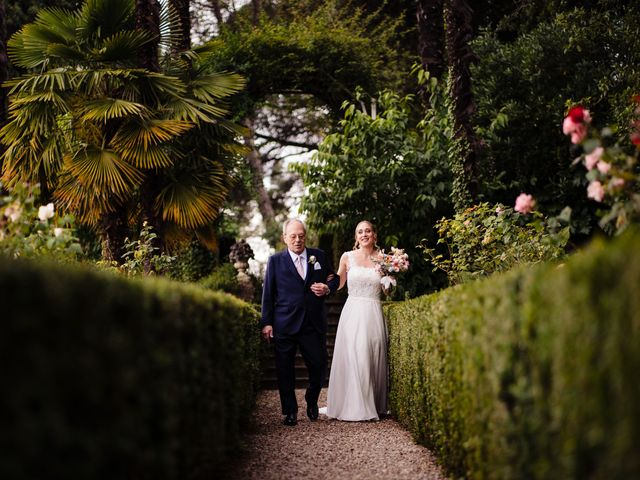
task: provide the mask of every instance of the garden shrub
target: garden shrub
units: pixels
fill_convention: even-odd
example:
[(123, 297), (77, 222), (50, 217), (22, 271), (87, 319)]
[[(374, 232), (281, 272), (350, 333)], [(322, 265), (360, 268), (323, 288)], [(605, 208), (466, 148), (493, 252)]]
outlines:
[(390, 331), (391, 409), (419, 442), (433, 448), (452, 476), (477, 479), (533, 478), (594, 479), (640, 479), (640, 386), (636, 377), (640, 367), (640, 255), (640, 233), (624, 234), (612, 244), (597, 240), (589, 249), (571, 257), (565, 264), (543, 264), (525, 267), (387, 307)]
[(239, 445), (241, 424), (249, 417), (257, 384), (258, 356), (257, 314), (251, 306), (225, 294), (158, 278), (133, 280), (109, 273), (83, 268), (22, 261), (0, 261), (0, 297), (2, 304), (0, 347), (3, 380), (0, 479), (113, 479), (117, 478), (188, 479), (212, 478)]

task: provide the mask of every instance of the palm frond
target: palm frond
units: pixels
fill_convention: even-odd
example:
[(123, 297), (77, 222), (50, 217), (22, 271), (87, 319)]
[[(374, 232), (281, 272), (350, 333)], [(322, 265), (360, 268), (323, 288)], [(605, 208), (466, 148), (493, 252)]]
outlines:
[(192, 123), (178, 120), (166, 119), (152, 119), (150, 120), (133, 120), (123, 125), (117, 132), (112, 141), (112, 145), (118, 145), (119, 151), (128, 150), (132, 150), (138, 148), (147, 148), (159, 145), (169, 141), (187, 131), (194, 126)]
[(199, 241), (204, 245), (211, 251), (218, 251), (219, 246), (216, 229), (213, 225), (206, 225), (196, 230), (196, 235)]
[(166, 148), (152, 145), (146, 147), (138, 146), (121, 151), (121, 155), (123, 159), (139, 168), (146, 169), (153, 169), (169, 167), (173, 164), (173, 160)]
[(141, 181), (143, 177), (139, 170), (125, 161), (115, 152), (111, 150), (98, 148), (90, 146), (78, 151), (73, 155), (66, 155), (65, 160), (65, 166), (71, 175), (88, 188), (94, 188), (98, 191), (105, 192), (110, 192), (117, 195), (123, 195), (132, 191)]
[(158, 197), (158, 203), (161, 209), (163, 219), (175, 223), (182, 228), (195, 229), (208, 224), (215, 220), (221, 211), (231, 186), (229, 179), (220, 164), (216, 167), (210, 167), (209, 174), (189, 172), (185, 172), (176, 178), (163, 189)]
[(178, 119), (194, 123), (204, 122), (208, 123), (213, 122), (227, 114), (228, 112), (225, 108), (209, 105), (200, 101), (181, 96), (175, 97), (165, 103), (164, 108), (169, 115)]
[(32, 93), (37, 91), (52, 90), (64, 91), (71, 88), (71, 78), (65, 69), (56, 69), (37, 75), (32, 75), (16, 77), (4, 83), (4, 87), (10, 87), (9, 96), (18, 92), (30, 92)]
[(171, 53), (177, 51), (176, 47), (180, 44), (182, 35), (182, 29), (180, 16), (171, 2), (161, 2), (160, 20), (159, 23), (160, 30), (159, 47), (162, 52)]
[(50, 90), (31, 94), (16, 96), (12, 97), (12, 108), (19, 111), (24, 106), (31, 104), (37, 104), (48, 103), (64, 112), (68, 109), (66, 99), (56, 92)]
[(131, 0), (85, 0), (79, 15), (83, 38), (108, 38), (120, 31), (125, 30), (135, 30), (135, 3)]
[(93, 60), (106, 62), (113, 61), (121, 61), (137, 60), (138, 50), (153, 38), (149, 31), (141, 30), (135, 30), (133, 31), (120, 31), (105, 39), (97, 45), (97, 47), (92, 53)]
[(61, 177), (54, 194), (55, 199), (62, 205), (63, 209), (73, 212), (77, 221), (83, 224), (91, 226), (97, 225), (103, 215), (114, 211), (126, 200), (121, 196), (110, 194), (92, 188), (81, 182), (71, 174), (67, 173)]
[(192, 89), (194, 97), (202, 101), (212, 103), (218, 102), (223, 98), (239, 92), (245, 87), (246, 83), (245, 78), (238, 74), (222, 73), (214, 73), (216, 74), (203, 75), (192, 81), (190, 85)]
[(139, 116), (148, 112), (147, 108), (142, 104), (128, 101), (116, 98), (106, 97), (96, 99), (87, 101), (78, 109), (77, 114), (83, 121), (99, 121), (106, 122), (111, 119), (132, 116)]

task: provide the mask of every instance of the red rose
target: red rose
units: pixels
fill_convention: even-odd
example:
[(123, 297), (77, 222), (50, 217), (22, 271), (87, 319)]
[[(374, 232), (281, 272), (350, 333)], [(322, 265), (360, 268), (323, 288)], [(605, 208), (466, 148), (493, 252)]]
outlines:
[(579, 104), (578, 106), (572, 107), (569, 111), (567, 116), (575, 123), (581, 123), (589, 120), (586, 120), (585, 115), (586, 110), (581, 106)]

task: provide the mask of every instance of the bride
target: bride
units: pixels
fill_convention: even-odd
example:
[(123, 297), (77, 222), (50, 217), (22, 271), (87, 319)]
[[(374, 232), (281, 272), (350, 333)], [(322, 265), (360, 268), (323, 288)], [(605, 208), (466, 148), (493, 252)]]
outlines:
[(347, 283), (349, 295), (342, 311), (338, 325), (327, 395), (327, 408), (326, 415), (330, 418), (348, 421), (378, 420), (380, 415), (387, 413), (387, 332), (380, 301), (381, 286), (380, 276), (375, 269), (371, 257), (378, 253), (376, 242), (377, 238), (374, 226), (369, 221), (361, 221), (355, 228), (355, 250), (343, 254), (339, 263), (340, 289)]

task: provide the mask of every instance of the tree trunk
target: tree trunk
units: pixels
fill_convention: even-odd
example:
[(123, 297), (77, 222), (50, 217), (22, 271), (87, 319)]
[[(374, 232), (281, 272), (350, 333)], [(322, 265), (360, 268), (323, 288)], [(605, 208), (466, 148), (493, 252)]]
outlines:
[[(160, 5), (157, 0), (136, 0), (136, 28), (151, 32), (155, 39), (139, 51), (139, 62), (141, 67), (157, 73), (160, 69), (158, 56), (160, 31)], [(160, 187), (160, 177), (157, 171), (150, 168), (145, 174), (145, 178), (140, 190), (142, 213), (142, 220), (147, 222), (154, 230), (157, 235), (153, 245), (159, 249), (155, 253), (161, 253), (164, 246), (162, 218), (155, 203)]]
[(261, 0), (251, 0), (252, 6), (252, 24), (253, 26), (257, 26), (259, 22), (259, 18), (261, 7)]
[(453, 111), (455, 135), (459, 143), (458, 156), (457, 160), (461, 171), (456, 172), (458, 187), (454, 186), (456, 211), (478, 201), (478, 165), (479, 143), (472, 128), (471, 119), (475, 109), (472, 96), (470, 65), (476, 59), (469, 44), (473, 37), (472, 12), (465, 0), (446, 0), (444, 10), (446, 29), (445, 35), (449, 69), (450, 92), (453, 102)]
[(122, 264), (123, 262), (122, 256), (124, 252), (124, 242), (127, 235), (127, 231), (126, 212), (122, 211), (117, 211), (112, 213), (104, 214), (100, 220), (100, 228), (102, 244), (102, 259), (105, 261), (113, 261)]
[(439, 80), (443, 77), (445, 70), (444, 45), (444, 31), (443, 0), (419, 0), (417, 6), (417, 18), (419, 37), (419, 53), (422, 65), (425, 70), (429, 72), (430, 76)]
[(254, 140), (255, 132), (254, 121), (253, 117), (249, 116), (243, 122), (247, 128), (247, 132), (244, 137), (245, 145), (249, 148), (249, 152), (246, 158), (251, 168), (252, 174), (253, 186), (257, 194), (258, 207), (263, 219), (264, 225), (269, 225), (275, 221), (275, 214), (271, 199), (263, 183), (264, 173), (262, 161), (260, 153), (257, 151)]
[[(9, 65), (6, 46), (7, 36), (5, 0), (0, 0), (0, 85), (2, 85), (7, 80), (9, 75), (8, 73)], [(5, 125), (7, 121), (7, 108), (8, 104), (7, 91), (5, 87), (1, 86), (0, 87), (0, 127)], [(2, 160), (0, 156), (0, 173), (2, 171)], [(0, 155), (4, 152), (4, 147), (0, 147)]]
[(179, 51), (189, 50), (191, 47), (190, 34), (191, 28), (190, 5), (190, 0), (170, 0), (170, 3), (175, 9), (179, 15), (181, 24), (180, 41), (175, 50)]
[(223, 22), (223, 18), (221, 9), (220, 4), (218, 0), (211, 0), (211, 6), (218, 25), (218, 31), (222, 28)]
[(145, 30), (151, 33), (154, 39), (139, 50), (139, 62), (141, 67), (155, 72), (159, 71), (158, 49), (160, 34), (160, 6), (157, 0), (136, 0), (136, 28), (139, 30)]

